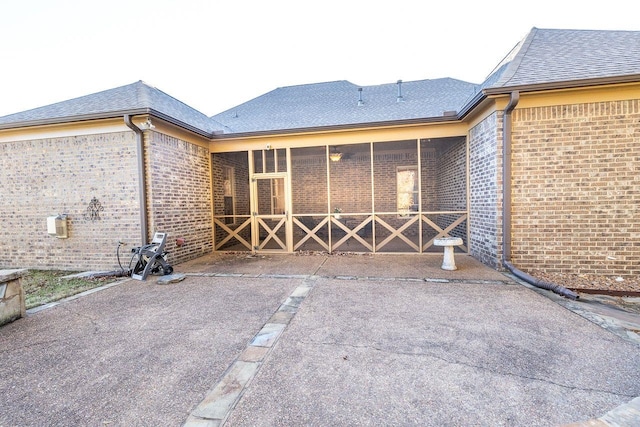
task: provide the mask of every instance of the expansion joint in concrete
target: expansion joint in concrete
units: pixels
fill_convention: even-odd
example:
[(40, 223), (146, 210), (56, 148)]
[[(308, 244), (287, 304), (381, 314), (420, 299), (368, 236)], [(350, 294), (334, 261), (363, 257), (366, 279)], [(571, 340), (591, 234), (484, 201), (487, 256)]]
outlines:
[(256, 334), (244, 350), (229, 367), (221, 379), (210, 391), (198, 406), (192, 411), (183, 427), (215, 427), (222, 426), (233, 409), (240, 400), (244, 392), (261, 367), (264, 361), (296, 313), (303, 301), (308, 296), (314, 285), (314, 279), (304, 275), (303, 281), (285, 300)]

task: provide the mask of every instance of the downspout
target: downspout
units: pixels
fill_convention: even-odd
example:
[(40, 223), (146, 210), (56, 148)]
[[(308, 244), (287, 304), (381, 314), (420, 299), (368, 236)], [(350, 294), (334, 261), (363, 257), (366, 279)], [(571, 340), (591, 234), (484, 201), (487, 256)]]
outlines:
[(517, 277), (534, 286), (551, 291), (567, 298), (574, 300), (579, 298), (578, 294), (562, 286), (538, 279), (516, 268), (511, 262), (511, 209), (512, 205), (511, 198), (511, 148), (512, 136), (511, 127), (512, 123), (511, 114), (519, 102), (519, 91), (512, 91), (509, 102), (504, 111), (503, 118), (503, 199), (503, 223), (502, 227), (503, 241), (503, 265), (513, 274)]
[(124, 114), (124, 123), (135, 133), (136, 137), (138, 167), (139, 189), (140, 218), (141, 230), (141, 245), (147, 244), (148, 235), (147, 214), (147, 203), (146, 178), (144, 164), (144, 153), (143, 134), (142, 130), (133, 123), (129, 114)]

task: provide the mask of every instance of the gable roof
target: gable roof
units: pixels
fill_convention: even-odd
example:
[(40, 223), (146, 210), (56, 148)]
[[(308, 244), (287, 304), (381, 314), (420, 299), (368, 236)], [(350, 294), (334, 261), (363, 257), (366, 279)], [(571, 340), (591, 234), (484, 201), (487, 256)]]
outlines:
[[(403, 102), (397, 102), (399, 83), (393, 83), (361, 87), (347, 81), (339, 81), (282, 87), (209, 118), (203, 114), (161, 91), (141, 81), (128, 85), (11, 115), (0, 117), (0, 130), (38, 125), (117, 117), (126, 114), (150, 114), (207, 137), (239, 136), (245, 134), (280, 133), (308, 130), (458, 120), (464, 116), (489, 95), (509, 93), (514, 90), (530, 91), (626, 82), (640, 82), (640, 31), (578, 30), (561, 30), (533, 28), (498, 65), (485, 81), (479, 85), (449, 78), (403, 82), (400, 87)], [(363, 105), (358, 104), (361, 95)]]
[(455, 111), (458, 118), (470, 111), (480, 100), (490, 94), (507, 93), (515, 89), (536, 90), (640, 80), (640, 32), (633, 31), (539, 29), (534, 27), (498, 65), (484, 82), (478, 85), (448, 78), (402, 83), (403, 103), (396, 103), (397, 84), (362, 87), (364, 106), (358, 106), (358, 86), (346, 81), (313, 84), (280, 88), (212, 117), (226, 126), (226, 133), (236, 134), (299, 130), (312, 128), (416, 121), (443, 120), (444, 112)]
[(208, 136), (215, 131), (221, 129), (222, 125), (191, 107), (142, 81), (69, 100), (5, 116), (0, 118), (0, 129), (45, 124), (71, 122), (103, 118), (111, 118), (121, 116), (125, 114), (152, 114), (200, 134)]
[(279, 88), (212, 117), (226, 126), (231, 133), (258, 132), (344, 126), (357, 124), (362, 125), (432, 118), (442, 118), (446, 112), (457, 110), (461, 104), (479, 89), (478, 85), (450, 78), (401, 82), (371, 86), (358, 86), (347, 81), (338, 81), (285, 87)]
[(527, 35), (498, 66), (496, 72), (491, 75), (482, 86), (492, 92), (507, 88), (530, 87), (542, 85), (567, 87), (569, 82), (579, 85), (586, 85), (587, 81), (595, 82), (608, 79), (637, 81), (640, 77), (640, 31), (583, 30), (539, 29), (534, 27)]

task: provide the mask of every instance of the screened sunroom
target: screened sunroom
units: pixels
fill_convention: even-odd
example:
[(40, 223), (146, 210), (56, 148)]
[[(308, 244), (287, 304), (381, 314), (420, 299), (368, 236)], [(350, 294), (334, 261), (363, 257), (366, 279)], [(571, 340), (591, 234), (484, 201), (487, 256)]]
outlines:
[(434, 239), (441, 237), (459, 237), (464, 241), (457, 251), (468, 252), (468, 209), (467, 146), (465, 137), (442, 138), (284, 148), (253, 150), (212, 154), (212, 177), (214, 197), (214, 246), (216, 251), (279, 252), (310, 251), (372, 253), (422, 253), (443, 250), (433, 246)]

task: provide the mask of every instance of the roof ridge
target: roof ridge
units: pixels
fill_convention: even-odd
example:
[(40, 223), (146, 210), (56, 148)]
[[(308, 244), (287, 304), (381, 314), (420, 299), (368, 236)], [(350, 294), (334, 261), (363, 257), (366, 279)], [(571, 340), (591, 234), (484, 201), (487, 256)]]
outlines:
[(611, 29), (604, 29), (582, 28), (535, 28), (535, 29), (546, 32), (576, 32), (609, 33), (638, 33), (638, 30)]
[(138, 79), (136, 82), (97, 92), (6, 116), (0, 118), (0, 128), (4, 128), (24, 124), (42, 123), (47, 124), (80, 117), (103, 118), (130, 112), (153, 112), (173, 119), (187, 126), (202, 132), (210, 132), (218, 130), (223, 126), (219, 121), (214, 120), (195, 108), (143, 81)]
[(398, 79), (397, 81), (386, 83), (377, 84), (365, 86), (362, 87), (372, 87), (376, 86), (395, 85), (399, 82), (403, 84), (410, 83), (433, 82), (441, 81), (450, 80), (458, 81), (466, 83), (472, 83), (463, 80), (451, 77), (440, 77), (436, 78), (430, 78), (411, 80), (406, 80)]
[(272, 90), (282, 89), (286, 89), (299, 87), (310, 86), (319, 85), (323, 85), (339, 83), (347, 83), (354, 86), (358, 86), (351, 82), (343, 79), (344, 80), (337, 80), (320, 82), (310, 83), (305, 83), (294, 85), (290, 85), (278, 87)]
[(136, 88), (136, 100), (141, 106), (145, 106), (151, 109), (151, 104), (152, 102), (149, 95), (149, 90), (154, 88), (154, 87), (146, 83), (142, 80), (138, 80), (140, 81), (135, 82)]
[(496, 84), (498, 86), (506, 85), (513, 77), (516, 73), (521, 64), (522, 61), (533, 40), (540, 29), (533, 27), (525, 37), (516, 44), (516, 45), (494, 69), (489, 76), (490, 76), (503, 65), (508, 65)]
[(136, 92), (136, 95), (139, 97), (139, 101), (143, 101), (147, 102), (144, 104), (146, 107), (153, 108), (152, 92), (156, 92), (162, 96), (170, 99), (206, 117), (209, 117), (199, 110), (186, 103), (151, 84), (148, 83), (142, 80), (137, 81), (139, 82), (133, 83), (138, 85)]

